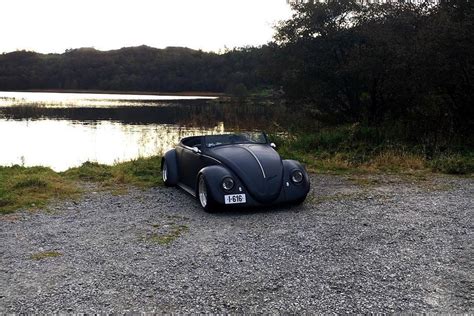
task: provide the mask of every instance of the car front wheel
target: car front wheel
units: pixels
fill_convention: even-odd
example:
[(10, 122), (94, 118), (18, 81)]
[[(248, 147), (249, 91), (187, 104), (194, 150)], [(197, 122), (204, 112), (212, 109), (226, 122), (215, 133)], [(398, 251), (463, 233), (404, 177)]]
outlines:
[(213, 212), (215, 207), (215, 203), (211, 196), (208, 193), (208, 187), (207, 182), (203, 174), (199, 176), (198, 184), (197, 197), (199, 201), (201, 206), (205, 211), (209, 212)]
[(296, 206), (302, 204), (305, 200), (307, 196), (308, 195), (304, 195), (304, 196), (298, 199), (291, 202), (291, 204)]

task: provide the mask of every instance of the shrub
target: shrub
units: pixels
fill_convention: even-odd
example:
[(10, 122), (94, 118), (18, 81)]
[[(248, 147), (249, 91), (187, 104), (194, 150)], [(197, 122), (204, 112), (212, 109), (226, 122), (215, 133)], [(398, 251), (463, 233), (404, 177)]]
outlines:
[(446, 154), (434, 159), (431, 163), (432, 170), (449, 174), (470, 174), (474, 173), (474, 157), (470, 155), (466, 156), (463, 156), (459, 154)]

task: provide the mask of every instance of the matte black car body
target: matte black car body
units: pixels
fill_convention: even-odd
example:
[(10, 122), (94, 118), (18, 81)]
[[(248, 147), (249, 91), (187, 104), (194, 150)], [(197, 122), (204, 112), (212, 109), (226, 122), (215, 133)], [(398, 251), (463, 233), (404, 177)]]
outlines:
[[(182, 139), (175, 149), (168, 151), (162, 159), (163, 179), (167, 186), (173, 186), (177, 185), (200, 200), (202, 207), (208, 211), (226, 205), (225, 196), (245, 194), (245, 203), (239, 203), (234, 206), (253, 206), (270, 205), (290, 202), (297, 203), (303, 202), (310, 188), (309, 178), (305, 169), (299, 162), (292, 160), (282, 160), (278, 153), (268, 142), (265, 135), (265, 143), (253, 143), (249, 142), (226, 144), (209, 148), (206, 143), (205, 136), (195, 136)], [(231, 190), (224, 190), (223, 180), (230, 177), (234, 184)], [(200, 198), (200, 190), (205, 191), (209, 204), (205, 205)], [(293, 173), (301, 182), (296, 182), (292, 177)], [(202, 182), (200, 187), (198, 181)]]

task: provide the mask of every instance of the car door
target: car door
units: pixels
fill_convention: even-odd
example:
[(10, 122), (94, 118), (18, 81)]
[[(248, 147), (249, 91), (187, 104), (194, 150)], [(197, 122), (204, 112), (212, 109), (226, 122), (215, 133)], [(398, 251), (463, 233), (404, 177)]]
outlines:
[(202, 156), (201, 152), (197, 152), (191, 147), (181, 145), (177, 153), (179, 174), (180, 182), (185, 185), (194, 190), (195, 189), (197, 173), (204, 167), (205, 161)]

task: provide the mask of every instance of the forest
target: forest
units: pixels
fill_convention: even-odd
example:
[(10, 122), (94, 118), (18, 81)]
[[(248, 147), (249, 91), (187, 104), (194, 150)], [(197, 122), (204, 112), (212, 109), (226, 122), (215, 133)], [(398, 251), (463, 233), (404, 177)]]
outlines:
[(132, 91), (167, 92), (195, 91), (212, 92), (224, 92), (238, 84), (242, 84), (249, 87), (256, 87), (270, 83), (270, 79), (258, 74), (258, 69), (264, 61), (263, 56), (268, 49), (264, 48), (251, 48), (239, 49), (223, 54), (210, 53), (181, 47), (170, 47), (163, 49), (159, 49), (146, 46), (139, 46), (110, 51), (101, 51), (91, 48), (71, 49), (62, 54), (42, 54), (25, 51), (19, 51), (0, 55), (0, 90), (54, 89), (79, 90)]
[(263, 90), (278, 91), (288, 105), (306, 113), (317, 122), (328, 124), (358, 124), (396, 135), (398, 139), (438, 147), (461, 143), (472, 147), (474, 126), (473, 86), (474, 46), (473, 6), (470, 0), (442, 1), (435, 5), (428, 3), (414, 4), (406, 3), (362, 4), (353, 0), (332, 0), (324, 3), (310, 2), (293, 5), (293, 16), (276, 27), (273, 41), (260, 47), (247, 47), (230, 50), (220, 54), (177, 47), (158, 49), (145, 46), (124, 48), (111, 51), (99, 51), (92, 48), (71, 49), (61, 54), (42, 54), (25, 51), (17, 51), (0, 55), (0, 90), (58, 89), (71, 90), (158, 91), (163, 92), (196, 91), (226, 92), (240, 97)]

